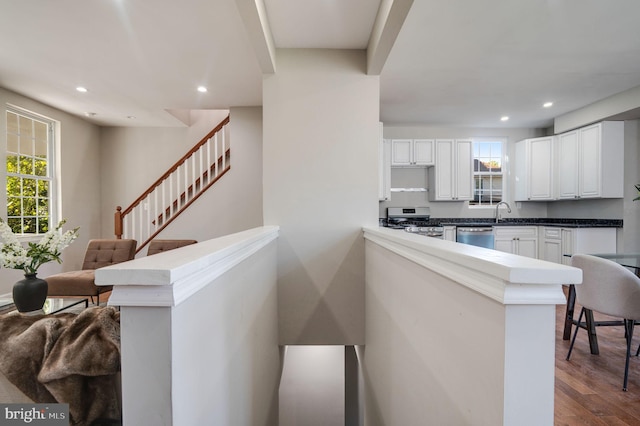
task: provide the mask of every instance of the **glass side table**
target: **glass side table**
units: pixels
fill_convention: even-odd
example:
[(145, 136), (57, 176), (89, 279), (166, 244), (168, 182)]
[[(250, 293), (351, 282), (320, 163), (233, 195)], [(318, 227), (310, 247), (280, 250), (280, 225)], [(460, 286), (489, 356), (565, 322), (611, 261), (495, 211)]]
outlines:
[[(47, 315), (54, 314), (79, 305), (84, 303), (84, 308), (88, 308), (88, 298), (75, 298), (53, 297), (48, 297), (45, 302), (42, 310), (29, 312), (23, 314), (30, 315), (44, 314)], [(16, 311), (11, 293), (0, 295), (0, 314)]]

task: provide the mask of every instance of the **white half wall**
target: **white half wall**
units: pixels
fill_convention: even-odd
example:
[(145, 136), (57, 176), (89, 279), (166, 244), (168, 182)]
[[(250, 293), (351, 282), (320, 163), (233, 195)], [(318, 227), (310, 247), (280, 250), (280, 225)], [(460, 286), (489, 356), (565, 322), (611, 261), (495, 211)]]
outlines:
[(366, 55), (364, 51), (290, 49), (277, 51), (278, 73), (263, 76), (264, 141), (264, 223), (280, 226), (278, 279), (279, 291), (280, 343), (284, 345), (295, 344), (351, 345), (364, 343), (364, 247), (360, 228), (365, 224), (377, 226), (379, 111), (379, 77), (366, 75)]
[(366, 248), (366, 345), (361, 354), (365, 384), (365, 424), (370, 426), (399, 425), (552, 425), (554, 412), (555, 304), (564, 304), (566, 299), (561, 289), (561, 283), (580, 283), (581, 271), (570, 267), (453, 242), (427, 238), (385, 228), (365, 228)]
[(281, 370), (281, 354), (278, 346), (276, 269), (277, 261), (277, 226), (253, 229), (96, 270), (96, 282), (100, 285), (115, 285), (109, 303), (121, 307), (123, 425), (219, 425), (272, 426), (278, 424), (278, 386)]

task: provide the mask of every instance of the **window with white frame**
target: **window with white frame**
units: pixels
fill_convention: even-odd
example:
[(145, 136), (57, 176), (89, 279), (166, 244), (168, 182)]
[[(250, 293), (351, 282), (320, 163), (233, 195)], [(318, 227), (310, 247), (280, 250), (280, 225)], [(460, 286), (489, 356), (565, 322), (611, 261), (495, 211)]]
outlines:
[(474, 198), (470, 201), (470, 205), (475, 206), (493, 206), (502, 200), (503, 192), (503, 175), (504, 141), (499, 139), (491, 140), (491, 139), (473, 141), (473, 165), (474, 187)]
[(6, 221), (15, 234), (41, 234), (47, 232), (54, 219), (54, 164), (53, 158), (55, 121), (8, 106), (6, 113), (6, 191), (7, 202)]

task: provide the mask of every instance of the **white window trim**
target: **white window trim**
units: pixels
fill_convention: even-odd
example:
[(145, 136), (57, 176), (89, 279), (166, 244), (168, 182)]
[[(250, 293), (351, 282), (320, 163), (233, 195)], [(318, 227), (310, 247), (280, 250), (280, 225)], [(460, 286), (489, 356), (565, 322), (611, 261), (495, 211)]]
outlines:
[[(472, 145), (477, 142), (501, 142), (502, 144), (502, 200), (508, 202), (508, 181), (507, 177), (508, 163), (508, 138), (504, 137), (472, 137)], [(484, 204), (480, 205), (476, 205), (469, 203), (467, 208), (480, 210), (487, 209), (495, 209), (495, 205), (490, 205)], [(473, 169), (473, 161), (471, 166)], [(474, 175), (473, 170), (472, 171), (472, 175)]]
[[(44, 115), (35, 112), (7, 102), (2, 119), (2, 123), (0, 127), (3, 135), (3, 157), (4, 165), (0, 173), (6, 189), (7, 175), (6, 170), (7, 139), (6, 116), (7, 112), (11, 112), (29, 117), (38, 120), (50, 123), (49, 159), (48, 160), (51, 168), (50, 193), (50, 209), (49, 224), (50, 228), (55, 227), (60, 220), (61, 216), (61, 208), (60, 197), (61, 191), (59, 175), (59, 171), (61, 170), (59, 158), (60, 144), (60, 122)], [(43, 234), (21, 234), (16, 236), (22, 242), (36, 242), (40, 240)], [(5, 207), (1, 214), (2, 220), (7, 221), (7, 212)], [(7, 195), (5, 190), (3, 193), (3, 205), (7, 206)]]

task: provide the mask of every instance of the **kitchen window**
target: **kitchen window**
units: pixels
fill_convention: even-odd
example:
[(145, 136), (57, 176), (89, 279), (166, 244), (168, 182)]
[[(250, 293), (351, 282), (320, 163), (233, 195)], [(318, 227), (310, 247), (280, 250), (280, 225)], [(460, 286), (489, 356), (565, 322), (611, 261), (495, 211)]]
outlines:
[(6, 184), (6, 221), (14, 233), (30, 235), (45, 233), (54, 221), (54, 167), (53, 155), (54, 147), (55, 121), (17, 108), (8, 107), (6, 111), (6, 166), (5, 170)]
[(502, 200), (503, 190), (503, 154), (505, 145), (504, 140), (498, 139), (489, 139), (473, 140), (473, 162), (474, 198), (469, 202), (471, 206), (494, 206)]

